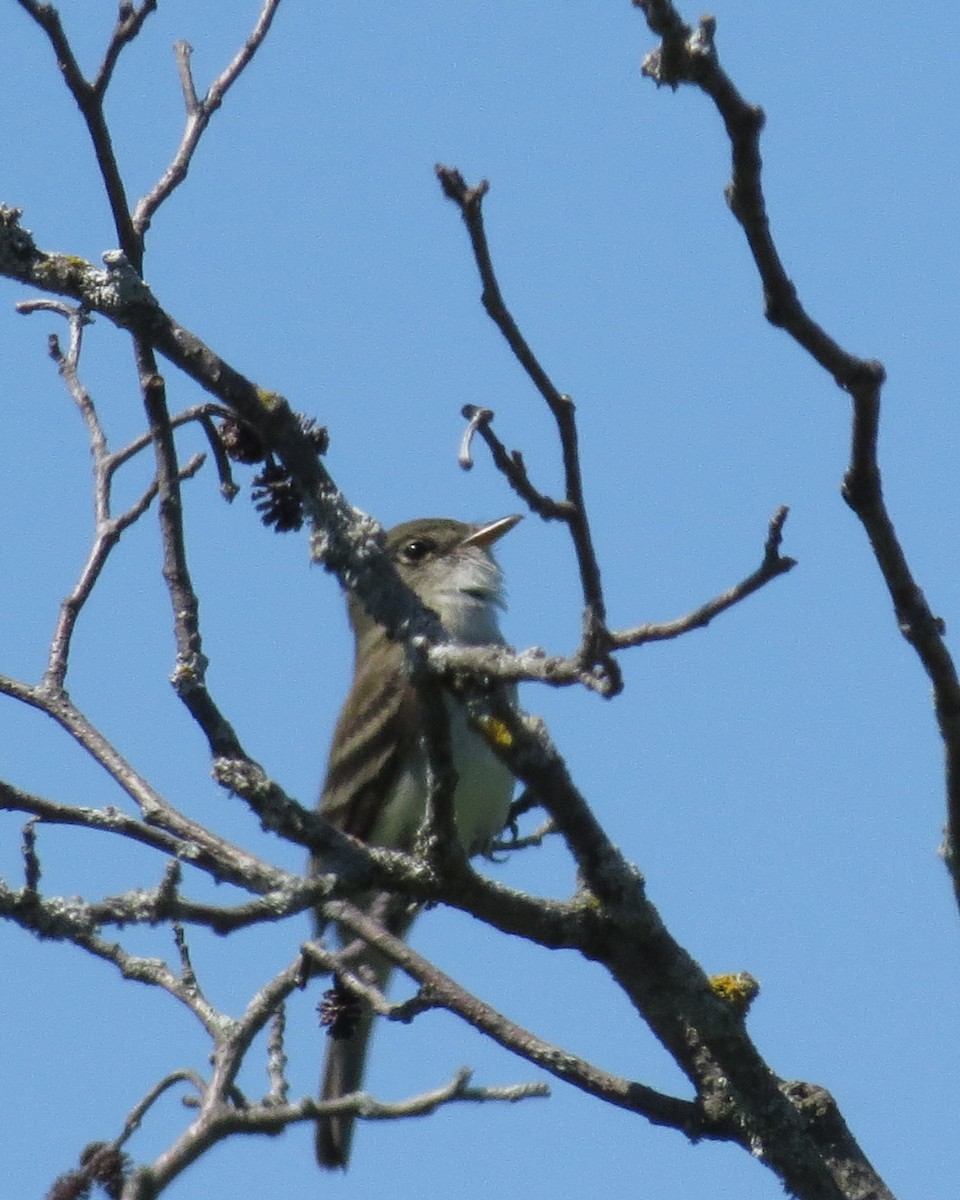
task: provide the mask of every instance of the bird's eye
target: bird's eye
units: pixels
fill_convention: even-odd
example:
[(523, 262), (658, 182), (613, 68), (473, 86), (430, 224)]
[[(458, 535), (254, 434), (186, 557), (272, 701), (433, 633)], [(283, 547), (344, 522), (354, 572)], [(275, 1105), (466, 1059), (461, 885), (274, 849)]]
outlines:
[(417, 538), (406, 543), (401, 550), (401, 558), (407, 562), (417, 562), (421, 561), (431, 553), (435, 548), (433, 543), (430, 539), (424, 538)]

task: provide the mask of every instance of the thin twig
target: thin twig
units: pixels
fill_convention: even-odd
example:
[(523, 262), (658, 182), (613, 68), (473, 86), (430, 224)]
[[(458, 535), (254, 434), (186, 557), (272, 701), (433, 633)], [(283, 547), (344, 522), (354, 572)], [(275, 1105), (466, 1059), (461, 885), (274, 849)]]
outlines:
[(288, 1101), (289, 1085), (286, 1075), (287, 1057), (285, 1051), (286, 1006), (281, 1003), (277, 1007), (271, 1020), (267, 1044), (267, 1070), (269, 1082), (268, 1100), (273, 1103), (284, 1104)]
[(744, 600), (774, 579), (790, 571), (796, 564), (796, 560), (780, 554), (783, 527), (790, 510), (784, 505), (771, 518), (761, 566), (742, 581), (686, 615), (673, 621), (659, 624), (646, 624), (629, 629), (611, 632), (611, 644), (620, 649), (658, 641), (670, 640), (698, 628), (703, 628), (718, 615)]
[(24, 891), (26, 895), (34, 897), (37, 895), (41, 874), (40, 862), (36, 847), (36, 819), (31, 819), (24, 827), (22, 834), (22, 854), (24, 862)]
[(416, 852), (437, 874), (446, 875), (465, 865), (466, 856), (457, 834), (454, 794), (457, 786), (457, 774), (453, 757), (450, 716), (442, 683), (422, 666), (426, 661), (426, 654), (416, 654), (412, 679), (416, 691), (426, 756), (427, 791), (424, 821), (417, 837)]
[[(217, 406), (204, 405), (196, 417), (206, 437), (213, 454), (222, 496), (230, 503), (241, 490), (234, 480), (229, 457), (225, 450), (223, 442), (209, 413)], [(171, 418), (171, 426), (178, 423), (176, 418)], [(232, 416), (232, 414), (224, 414), (222, 410), (218, 410), (222, 416)]]
[[(178, 428), (196, 421), (207, 434), (206, 422), (212, 417), (226, 417), (231, 415), (228, 409), (213, 403), (205, 402), (190, 407), (170, 417), (171, 428)], [(107, 463), (107, 468), (111, 473), (153, 443), (153, 434), (148, 430), (120, 449), (110, 454)], [(213, 450), (213, 440), (210, 448)]]
[(146, 1114), (156, 1101), (162, 1097), (165, 1092), (180, 1083), (190, 1083), (200, 1097), (205, 1090), (205, 1082), (197, 1072), (186, 1068), (182, 1068), (171, 1072), (156, 1083), (127, 1116), (124, 1123), (124, 1130), (116, 1142), (117, 1147), (122, 1145), (139, 1129)]
[(94, 956), (115, 966), (124, 978), (159, 988), (178, 1000), (191, 1011), (211, 1037), (216, 1038), (222, 1027), (222, 1017), (205, 999), (199, 991), (184, 981), (161, 960), (131, 954), (117, 943), (107, 941), (96, 934), (82, 929), (77, 929), (69, 940)]
[(172, 930), (181, 968), (180, 977), (184, 986), (194, 992), (199, 992), (199, 987), (193, 967), (184, 929), (180, 922), (175, 921), (172, 925)]
[[(57, 687), (63, 687), (67, 672), (72, 638), (81, 611), (90, 597), (111, 553), (123, 532), (139, 519), (149, 508), (159, 492), (157, 482), (153, 481), (131, 507), (117, 517), (111, 517), (108, 509), (104, 512), (105, 503), (109, 504), (109, 496), (104, 496), (99, 485), (106, 477), (106, 472), (98, 472), (98, 485), (95, 491), (99, 511), (94, 541), (76, 584), (61, 604), (55, 629), (51, 640), (45, 677), (48, 682)], [(203, 465), (204, 455), (196, 454), (179, 470), (179, 480), (184, 481), (194, 476)]]
[(541, 847), (547, 838), (559, 833), (553, 818), (549, 818), (528, 834), (522, 836), (518, 833), (512, 838), (495, 840), (490, 847), (490, 853), (494, 856), (505, 853)]

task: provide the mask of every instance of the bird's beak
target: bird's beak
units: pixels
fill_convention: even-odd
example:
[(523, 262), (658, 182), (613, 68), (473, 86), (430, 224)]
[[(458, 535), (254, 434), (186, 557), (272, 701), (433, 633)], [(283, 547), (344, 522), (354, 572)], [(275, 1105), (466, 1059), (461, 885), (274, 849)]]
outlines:
[(480, 526), (476, 528), (461, 541), (461, 546), (477, 546), (486, 548), (490, 546), (513, 528), (522, 518), (522, 514), (514, 514)]

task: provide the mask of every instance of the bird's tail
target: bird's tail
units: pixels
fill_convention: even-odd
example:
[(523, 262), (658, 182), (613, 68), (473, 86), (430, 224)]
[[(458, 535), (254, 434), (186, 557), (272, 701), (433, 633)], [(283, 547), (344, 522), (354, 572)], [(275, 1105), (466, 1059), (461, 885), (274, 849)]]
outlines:
[[(361, 1090), (369, 1043), (373, 1030), (374, 1014), (366, 1007), (349, 1036), (329, 1039), (321, 1081), (320, 1101), (336, 1100)], [(348, 1166), (355, 1118), (354, 1112), (320, 1116), (317, 1121), (315, 1135), (316, 1159), (321, 1168), (344, 1169)], [(379, 894), (366, 910), (397, 937), (404, 938), (418, 910), (407, 898)], [(360, 963), (351, 962), (351, 968), (363, 978), (369, 979), (381, 992), (385, 993), (392, 970), (392, 964), (373, 950), (367, 949)], [(350, 934), (342, 934), (341, 941), (350, 941)]]
[[(336, 1100), (359, 1090), (363, 1080), (368, 1046), (374, 1020), (370, 1014), (363, 1014), (350, 1037), (330, 1041), (325, 1060), (321, 1083), (320, 1097), (322, 1101)], [(355, 1118), (353, 1113), (324, 1115), (317, 1120), (315, 1135), (316, 1159), (321, 1167), (329, 1169), (345, 1169), (348, 1165)]]

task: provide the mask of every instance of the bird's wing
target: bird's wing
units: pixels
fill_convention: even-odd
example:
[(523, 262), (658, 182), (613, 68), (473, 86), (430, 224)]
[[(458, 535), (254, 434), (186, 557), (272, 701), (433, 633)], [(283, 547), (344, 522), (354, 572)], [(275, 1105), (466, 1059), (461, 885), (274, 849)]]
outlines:
[[(387, 642), (388, 664), (382, 656), (369, 668), (359, 667), (336, 727), (320, 804), (320, 813), (342, 831), (369, 842), (383, 802), (389, 794), (401, 765), (413, 753), (418, 736), (418, 699), (406, 670), (403, 646)], [(363, 660), (369, 664), (371, 655)]]

